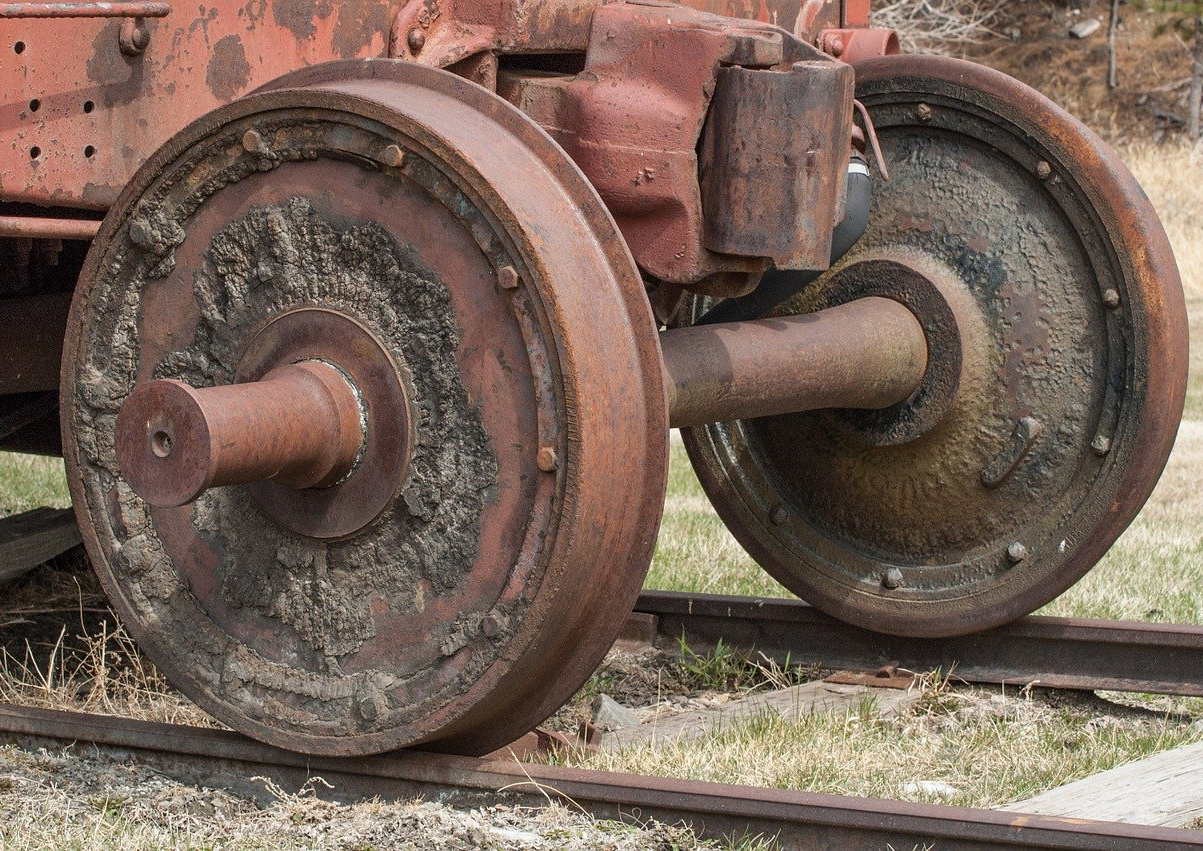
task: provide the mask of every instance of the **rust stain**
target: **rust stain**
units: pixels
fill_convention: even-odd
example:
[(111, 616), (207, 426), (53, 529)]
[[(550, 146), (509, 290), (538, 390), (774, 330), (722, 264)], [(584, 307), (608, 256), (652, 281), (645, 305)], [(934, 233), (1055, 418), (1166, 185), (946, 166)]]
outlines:
[(278, 0), (272, 4), (273, 17), (276, 23), (290, 31), (297, 39), (304, 40), (312, 38), (316, 31), (315, 20), (325, 20), (333, 10), (332, 4), (327, 0)]
[(912, 231), (924, 233), (930, 233), (932, 230), (932, 224), (930, 218), (920, 215), (916, 216), (904, 211), (900, 213), (896, 216), (897, 226), (901, 231)]
[(236, 35), (227, 35), (214, 44), (213, 54), (208, 63), (206, 74), (206, 84), (215, 97), (224, 100), (230, 99), (247, 88), (250, 78), (251, 68), (247, 61), (240, 36)]
[(383, 3), (376, 3), (366, 7), (357, 8), (347, 3), (340, 5), (338, 18), (333, 31), (331, 45), (335, 54), (341, 58), (351, 58), (361, 55), (362, 51), (370, 45), (377, 34), (381, 35), (386, 43), (392, 15), (392, 7)]

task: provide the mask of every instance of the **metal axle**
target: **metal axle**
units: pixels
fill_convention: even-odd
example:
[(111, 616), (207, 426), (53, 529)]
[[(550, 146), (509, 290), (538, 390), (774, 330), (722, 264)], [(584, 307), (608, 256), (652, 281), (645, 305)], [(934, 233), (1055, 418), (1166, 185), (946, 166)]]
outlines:
[(889, 298), (868, 297), (811, 314), (672, 329), (660, 333), (672, 428), (829, 408), (885, 408), (907, 399), (922, 380), (929, 356), (922, 326), (907, 307)]
[(188, 504), (210, 487), (272, 480), (298, 489), (329, 486), (351, 470), (364, 440), (360, 407), (354, 390), (340, 371), (323, 362), (309, 361), (275, 368), (259, 381), (199, 389), (171, 378), (140, 384), (124, 403), (117, 419), (117, 459), (129, 486), (154, 506), (168, 507)]
[[(298, 489), (326, 487), (349, 472), (364, 442), (359, 403), (354, 389), (339, 370), (318, 360), (278, 367), (256, 382), (198, 389), (176, 380), (156, 380), (137, 387), (124, 404), (117, 421), (117, 455), (123, 473), (133, 489), (155, 506), (186, 505), (210, 487), (270, 480)], [(927, 346), (922, 327), (907, 308), (891, 299), (872, 297), (807, 315), (675, 329), (661, 333), (671, 426), (680, 427), (831, 407), (884, 408), (906, 399), (920, 383), (927, 365)]]

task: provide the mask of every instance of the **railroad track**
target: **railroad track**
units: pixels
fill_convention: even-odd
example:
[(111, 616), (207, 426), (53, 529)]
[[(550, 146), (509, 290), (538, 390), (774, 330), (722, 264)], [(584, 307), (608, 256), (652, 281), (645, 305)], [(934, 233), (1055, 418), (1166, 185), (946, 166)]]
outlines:
[[(338, 800), (431, 798), (460, 807), (505, 802), (539, 805), (557, 796), (601, 818), (688, 823), (703, 838), (773, 836), (786, 848), (1076, 848), (1107, 849), (1203, 847), (1203, 832), (1178, 829), (870, 799), (623, 774), (418, 751), (399, 751), (365, 759), (314, 757), (278, 749), (231, 732), (14, 706), (0, 706), (0, 739), (24, 747), (73, 748), (138, 762), (183, 781), (217, 786), (251, 796), (264, 792), (254, 777), (269, 777), (288, 789), (317, 774), (334, 786), (325, 793)], [(729, 646), (757, 650), (779, 660), (818, 661), (828, 667), (871, 669), (888, 660), (918, 671), (942, 667), (969, 681), (1090, 689), (1134, 690), (1191, 695), (1203, 694), (1203, 627), (1032, 617), (972, 637), (910, 641), (857, 630), (827, 618), (801, 602), (665, 592), (643, 593), (627, 628), (627, 638), (684, 638), (695, 649), (714, 645), (721, 637)]]
[(183, 781), (221, 787), (249, 795), (264, 792), (259, 778), (268, 777), (284, 788), (297, 788), (316, 774), (334, 787), (320, 793), (345, 802), (364, 798), (411, 799), (417, 796), (465, 807), (502, 802), (540, 806), (557, 797), (600, 818), (687, 823), (702, 837), (721, 839), (748, 836), (776, 837), (783, 848), (960, 848), (1157, 849), (1203, 847), (1203, 832), (965, 808), (919, 804), (625, 774), (406, 750), (369, 758), (311, 757), (271, 747), (231, 732), (117, 718), (0, 705), (0, 739), (26, 747), (73, 748), (140, 763)]
[(779, 662), (820, 663), (827, 668), (873, 671), (890, 662), (913, 671), (941, 670), (969, 682), (1085, 690), (1113, 690), (1203, 697), (1203, 626), (1036, 616), (1031, 616), (983, 632), (950, 638), (906, 638), (870, 632), (827, 617), (802, 601), (654, 591), (641, 594), (624, 633), (632, 639), (683, 639), (698, 652), (712, 649), (721, 638), (728, 647), (754, 649)]

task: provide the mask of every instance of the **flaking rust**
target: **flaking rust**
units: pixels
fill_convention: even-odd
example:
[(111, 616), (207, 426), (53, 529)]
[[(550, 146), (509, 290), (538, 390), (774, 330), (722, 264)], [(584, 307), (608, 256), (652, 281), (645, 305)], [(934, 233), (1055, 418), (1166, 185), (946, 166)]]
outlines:
[[(349, 62), (319, 86), (298, 82), (229, 107), (224, 119), (194, 126), (188, 143), (162, 150), (96, 242), (76, 306), (90, 317), (77, 328), (67, 388), (73, 487), (90, 520), (89, 544), (98, 569), (134, 631), (175, 683), (228, 723), (282, 745), (327, 753), (365, 753), (434, 739), (456, 749), (493, 749), (521, 735), (571, 694), (609, 646), (606, 637), (586, 635), (599, 616), (620, 626), (649, 557), (656, 515), (603, 523), (615, 492), (636, 505), (663, 498), (665, 416), (653, 326), (630, 324), (643, 290), (634, 269), (606, 250), (621, 243), (579, 172), (530, 120), (490, 96), (452, 74), (398, 62), (383, 81)], [(625, 393), (634, 375), (648, 384), (643, 428), (620, 432), (579, 404)], [(449, 151), (442, 142), (449, 129), (483, 121), (490, 132)], [(559, 204), (558, 242), (524, 227)], [(297, 392), (310, 394), (309, 411), (285, 408), (269, 421), (253, 405), (282, 405)], [(561, 352), (598, 351), (602, 338), (627, 364), (566, 358)], [(318, 408), (336, 456), (330, 467), (306, 430), (318, 428)], [(183, 492), (155, 484), (174, 464), (195, 474)], [(582, 272), (605, 288), (592, 294), (564, 288)], [(660, 474), (632, 480), (624, 466), (634, 457)], [(615, 553), (633, 565), (611, 574)], [(602, 301), (602, 321), (583, 321)], [(123, 506), (118, 524), (107, 506)]]
[(953, 59), (899, 56), (894, 33), (870, 27), (868, 0), (632, 0), (259, 0), (198, 6), (84, 2), (0, 5), (14, 61), (0, 66), (0, 256), (3, 299), (15, 322), (0, 373), (0, 448), (64, 454), (83, 540), (123, 623), (178, 688), (229, 726), (273, 744), (315, 754), (360, 755), (418, 744), (476, 754), (507, 745), (552, 713), (585, 682), (623, 627), (650, 563), (666, 494), (669, 423), (682, 427), (693, 465), (723, 519), (763, 567), (814, 605), (865, 628), (936, 637), (1001, 623), (1044, 604), (1094, 565), (1146, 499), (1168, 454), (1184, 400), (1186, 336), (1182, 295), (1166, 239), (1139, 188), (1104, 144), (1037, 93), (997, 73)]
[[(721, 517), (762, 566), (809, 603), (856, 624), (893, 634), (932, 637), (975, 631), (1011, 620), (1054, 598), (1093, 566), (1147, 499), (1172, 443), (1186, 377), (1178, 359), (1186, 344), (1180, 285), (1167, 241), (1146, 199), (1114, 154), (1093, 134), (1038, 94), (997, 72), (955, 60), (900, 55), (857, 64), (858, 96), (872, 113), (892, 177), (874, 187), (874, 214), (864, 235), (846, 256), (781, 309), (787, 313), (812, 313), (855, 298), (886, 295), (908, 305), (923, 325), (929, 347), (928, 372), (911, 398), (880, 411), (820, 411), (777, 418), (720, 423), (684, 432), (686, 447)], [(1141, 213), (1116, 227), (1117, 214), (1135, 209)], [(1039, 179), (1041, 161), (1059, 180)], [(784, 507), (787, 521), (766, 526)], [(1086, 185), (1097, 202), (1083, 203)], [(1141, 343), (1136, 327), (1153, 332)]]

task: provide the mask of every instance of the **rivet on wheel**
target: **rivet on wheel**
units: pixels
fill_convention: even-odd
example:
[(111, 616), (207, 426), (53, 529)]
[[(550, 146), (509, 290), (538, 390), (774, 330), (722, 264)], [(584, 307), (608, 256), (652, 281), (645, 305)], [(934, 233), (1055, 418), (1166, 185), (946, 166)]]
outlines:
[(502, 618), (495, 613), (489, 613), (481, 620), (481, 631), (487, 637), (496, 637), (501, 631), (503, 624)]
[(898, 568), (890, 568), (882, 575), (882, 585), (887, 589), (893, 590), (899, 588), (903, 583), (903, 576), (901, 572)]
[(1027, 549), (1025, 545), (1019, 541), (1015, 541), (1008, 545), (1007, 550), (1007, 559), (1013, 564), (1017, 564), (1022, 561), (1027, 557)]
[(1092, 450), (1099, 456), (1104, 456), (1109, 452), (1111, 445), (1111, 439), (1101, 434), (1093, 439), (1091, 446)]
[(558, 457), (555, 448), (550, 446), (544, 446), (539, 449), (537, 455), (537, 465), (539, 469), (545, 472), (552, 472), (556, 470), (558, 466)]
[(407, 39), (407, 44), (411, 53), (416, 54), (421, 51), (425, 43), (426, 39), (425, 33), (419, 28), (415, 27), (408, 32)]
[(1047, 180), (1051, 175), (1052, 171), (1050, 163), (1042, 160), (1036, 166), (1036, 175), (1043, 180)]
[(130, 218), (128, 226), (128, 230), (130, 239), (135, 245), (145, 248), (150, 244), (153, 236), (149, 223), (145, 219), (139, 218)]
[(1119, 306), (1121, 299), (1119, 291), (1113, 288), (1108, 288), (1102, 292), (1102, 299), (1105, 305), (1109, 308), (1115, 308)]
[(931, 120), (933, 113), (932, 109), (927, 103), (920, 103), (916, 108), (916, 114), (920, 121), (926, 122)]
[(241, 141), (241, 145), (247, 152), (254, 153), (264, 150), (267, 146), (263, 137), (257, 130), (249, 129), (243, 135)]
[(504, 289), (513, 289), (517, 287), (519, 282), (519, 277), (517, 272), (512, 265), (507, 265), (500, 268), (497, 273), (498, 283)]
[(360, 715), (367, 721), (371, 721), (379, 717), (386, 707), (383, 695), (378, 692), (372, 691), (359, 696), (357, 707)]
[(787, 521), (789, 514), (788, 509), (782, 504), (778, 504), (770, 511), (770, 520), (775, 525), (782, 525)]
[(404, 151), (397, 145), (388, 145), (383, 151), (381, 155), (381, 161), (385, 164), (391, 167), (400, 167), (404, 161)]

